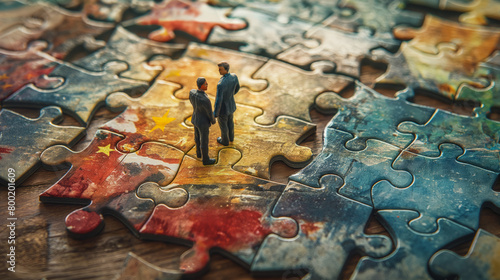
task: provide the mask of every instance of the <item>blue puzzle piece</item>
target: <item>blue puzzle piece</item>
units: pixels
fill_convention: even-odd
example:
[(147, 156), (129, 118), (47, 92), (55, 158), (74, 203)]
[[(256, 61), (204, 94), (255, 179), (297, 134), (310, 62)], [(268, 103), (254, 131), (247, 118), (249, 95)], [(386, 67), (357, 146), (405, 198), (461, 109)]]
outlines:
[(52, 77), (64, 77), (65, 81), (62, 85), (54, 89), (44, 90), (32, 85), (25, 86), (4, 101), (4, 105), (16, 107), (23, 106), (33, 107), (37, 108), (50, 105), (55, 105), (59, 106), (66, 112), (77, 119), (81, 124), (88, 124), (92, 116), (98, 108), (104, 105), (107, 95), (113, 92), (130, 90), (134, 93), (139, 92), (144, 92), (148, 85), (144, 82), (136, 81), (117, 77), (116, 74), (127, 68), (123, 63), (108, 63), (105, 67), (105, 71), (99, 72), (90, 72), (75, 66), (68, 64), (61, 64), (49, 75)]
[(364, 148), (366, 140), (371, 138), (380, 140), (396, 146), (400, 148), (404, 148), (414, 140), (414, 135), (407, 133), (402, 133), (397, 130), (397, 126), (403, 121), (412, 121), (416, 123), (425, 123), (430, 119), (435, 109), (410, 103), (406, 100), (414, 96), (413, 90), (409, 89), (398, 92), (395, 99), (385, 97), (374, 90), (357, 81), (355, 95), (348, 99), (343, 99), (339, 95), (330, 92), (321, 94), (316, 100), (316, 104), (319, 110), (329, 113), (339, 110), (327, 127), (349, 132), (354, 135), (354, 139), (350, 140), (345, 144), (347, 148), (353, 150), (360, 150)]
[(430, 120), (425, 125), (419, 125), (412, 122), (403, 122), (398, 127), (398, 131), (415, 133), (417, 137), (415, 141), (408, 147), (411, 151), (426, 156), (439, 156), (438, 146), (442, 143), (453, 143), (462, 147), (466, 151), (458, 160), (485, 168), (496, 172), (500, 172), (500, 122), (487, 119), (482, 116), (472, 117), (468, 117), (455, 114), (438, 109)]
[(340, 275), (342, 268), (350, 253), (359, 249), (363, 252), (375, 257), (380, 257), (388, 254), (392, 248), (390, 238), (380, 235), (366, 235), (363, 230), (372, 213), (372, 207), (341, 196), (336, 192), (342, 184), (342, 179), (337, 176), (330, 175), (322, 178), (321, 183), (322, 188), (317, 189), (293, 182), (290, 182), (278, 201), (273, 212), (276, 217), (290, 217), (296, 220), (300, 227), (297, 237), (286, 239), (273, 234), (267, 237), (254, 260), (251, 268), (252, 272), (279, 271), (297, 269), (308, 269), (310, 279), (337, 279)]
[(480, 228), (477, 232), (472, 245), (465, 257), (458, 255), (450, 250), (442, 250), (436, 253), (432, 258), (430, 262), (430, 270), (439, 275), (445, 277), (457, 276), (461, 279), (473, 279), (480, 280), (499, 279), (500, 260), (498, 257), (500, 253), (500, 238)]
[(450, 219), (473, 229), (478, 229), (481, 206), (486, 202), (490, 202), (500, 208), (500, 193), (491, 189), (499, 173), (497, 173), (471, 165), (459, 162), (455, 159), (464, 151), (458, 146), (453, 144), (443, 144), (439, 147), (442, 152), (440, 156), (435, 158), (421, 156), (405, 150), (394, 163), (394, 168), (409, 171), (415, 178), (413, 184), (407, 188), (396, 188), (386, 181), (382, 181), (373, 186), (372, 191), (373, 204), (376, 209), (409, 209), (418, 211), (421, 216), (411, 221), (410, 226), (415, 230), (421, 232), (433, 232), (437, 229), (436, 220), (442, 217)]
[(349, 133), (338, 130), (326, 128), (324, 132), (324, 146), (322, 151), (315, 160), (298, 173), (291, 176), (290, 179), (304, 184), (313, 187), (319, 188), (319, 180), (323, 175), (330, 174), (338, 175), (344, 179), (345, 184), (338, 193), (369, 205), (372, 205), (371, 192), (371, 188), (376, 182), (386, 179), (401, 187), (405, 187), (411, 184), (412, 180), (411, 174), (407, 172), (393, 169), (392, 164), (402, 150), (399, 148), (375, 139), (370, 139), (366, 141), (366, 149), (359, 151), (352, 151), (345, 148), (345, 143), (353, 138)]
[(418, 216), (417, 212), (405, 210), (384, 210), (378, 212), (387, 228), (396, 241), (396, 250), (388, 256), (381, 259), (375, 259), (364, 257), (359, 262), (351, 279), (355, 280), (366, 279), (399, 279), (414, 280), (433, 279), (427, 269), (427, 264), (432, 255), (441, 248), (453, 242), (458, 242), (469, 235), (473, 234), (472, 230), (446, 219), (438, 219), (439, 228), (435, 232), (428, 234), (415, 233), (408, 225), (408, 221)]

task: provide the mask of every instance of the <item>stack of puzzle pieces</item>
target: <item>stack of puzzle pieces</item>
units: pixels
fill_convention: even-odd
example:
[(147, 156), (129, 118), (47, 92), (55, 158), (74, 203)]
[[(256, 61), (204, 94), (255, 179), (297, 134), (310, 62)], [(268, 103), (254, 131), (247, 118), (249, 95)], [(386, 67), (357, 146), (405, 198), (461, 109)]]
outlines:
[[(84, 238), (98, 234), (103, 228), (103, 215), (115, 216), (128, 227), (137, 238), (184, 244), (192, 247), (181, 257), (179, 270), (167, 271), (147, 264), (132, 254), (121, 277), (141, 277), (145, 279), (177, 279), (200, 276), (206, 269), (214, 252), (230, 257), (256, 275), (283, 275), (288, 271), (299, 271), (304, 279), (339, 279), (350, 255), (362, 255), (350, 279), (438, 279), (457, 276), (461, 279), (500, 279), (500, 238), (478, 227), (482, 207), (500, 208), (500, 193), (493, 189), (500, 170), (500, 122), (492, 117), (500, 107), (500, 9), (500, 0), (219, 0), (199, 1), (177, 0), (10, 0), (0, 2), (0, 181), (7, 186), (9, 169), (13, 168), (19, 185), (43, 165), (70, 169), (39, 196), (42, 203), (69, 203), (86, 205), (68, 214), (65, 223), (71, 237)], [(189, 93), (200, 76), (207, 78), (209, 99), (214, 103), (219, 61), (227, 61), (240, 82), (235, 118), (235, 141), (225, 148), (214, 140), (221, 134), (217, 125), (210, 127), (210, 156), (218, 159), (214, 166), (204, 166), (196, 156)], [(385, 73), (376, 79), (376, 86), (389, 85), (401, 89), (391, 98), (360, 82), (362, 64), (368, 61), (387, 66)], [(323, 132), (323, 149), (318, 155), (299, 143), (314, 133), (316, 126), (310, 115), (311, 108), (333, 116)], [(417, 92), (424, 92), (433, 98), (475, 107), (470, 117), (412, 102)], [(81, 152), (71, 150), (93, 125), (95, 112), (101, 108), (121, 113), (98, 126), (92, 141)], [(294, 168), (302, 168), (284, 184), (271, 181), (270, 166), (279, 160)], [(391, 236), (367, 234), (365, 228), (373, 215), (380, 221)], [(465, 257), (446, 249), (475, 238)], [(39, 109), (39, 118), (30, 118), (19, 113), (19, 108)], [(79, 125), (56, 125), (66, 118), (73, 118)], [(355, 88), (350, 98), (341, 97), (347, 88)]]

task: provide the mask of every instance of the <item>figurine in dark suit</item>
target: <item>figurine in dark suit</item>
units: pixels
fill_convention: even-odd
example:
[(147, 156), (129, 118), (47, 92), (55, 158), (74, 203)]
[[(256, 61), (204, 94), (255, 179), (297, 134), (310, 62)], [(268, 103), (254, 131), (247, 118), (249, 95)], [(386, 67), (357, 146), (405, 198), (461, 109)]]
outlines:
[(193, 108), (193, 113), (191, 122), (194, 126), (196, 153), (198, 158), (202, 157), (203, 165), (210, 165), (215, 163), (215, 159), (211, 159), (208, 154), (209, 138), (209, 127), (216, 122), (212, 112), (211, 102), (205, 92), (208, 88), (208, 84), (205, 78), (199, 77), (197, 81), (198, 90), (194, 89), (190, 91), (189, 98)]
[(234, 99), (234, 95), (239, 91), (240, 87), (237, 75), (229, 73), (229, 64), (226, 62), (222, 62), (218, 64), (219, 72), (222, 76), (217, 86), (216, 100), (215, 101), (214, 115), (218, 120), (221, 132), (221, 137), (217, 138), (218, 143), (226, 146), (234, 140), (234, 129), (233, 114), (237, 108)]

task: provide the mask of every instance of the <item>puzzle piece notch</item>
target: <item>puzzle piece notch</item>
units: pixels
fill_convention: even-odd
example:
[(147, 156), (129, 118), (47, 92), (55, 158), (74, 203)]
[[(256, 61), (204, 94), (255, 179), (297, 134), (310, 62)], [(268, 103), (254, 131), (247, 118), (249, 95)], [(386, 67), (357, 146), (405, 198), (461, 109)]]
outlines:
[[(253, 107), (242, 105), (238, 105), (238, 109), (234, 112), (235, 134), (234, 141), (230, 143), (228, 147), (234, 148), (240, 151), (243, 155), (241, 160), (232, 167), (237, 171), (262, 178), (270, 179), (270, 166), (276, 161), (282, 161), (289, 166), (293, 168), (300, 168), (308, 164), (312, 157), (312, 152), (310, 148), (296, 145), (313, 133), (316, 127), (314, 124), (286, 116), (281, 116), (277, 118), (276, 122), (270, 125), (261, 125), (254, 122), (255, 117), (262, 114), (262, 110)], [(209, 139), (214, 139), (209, 142), (209, 157), (214, 158), (223, 147), (215, 141), (220, 135), (220, 128), (216, 125), (210, 129)], [(194, 157), (197, 155), (194, 148), (188, 154)], [(192, 127), (190, 123), (187, 124)]]
[(429, 265), (431, 270), (438, 275), (444, 277), (457, 276), (461, 279), (498, 279), (498, 269), (500, 265), (498, 256), (500, 252), (500, 239), (496, 236), (480, 228), (476, 233), (473, 243), (465, 257), (448, 250), (442, 250), (433, 255)]
[[(135, 235), (154, 209), (154, 204), (152, 200), (138, 198), (135, 193), (136, 188), (144, 181), (152, 181), (167, 184), (172, 180), (176, 173), (184, 153), (167, 145), (151, 142), (145, 143), (138, 152), (126, 154), (120, 152), (115, 149), (116, 143), (121, 140), (123, 136), (110, 132), (98, 130), (94, 139), (87, 148), (79, 152), (74, 152), (63, 146), (53, 146), (44, 151), (41, 157), (43, 164), (58, 166), (64, 163), (71, 163), (72, 167), (60, 180), (40, 195), (40, 201), (54, 203), (86, 203), (91, 202), (88, 206), (74, 211), (66, 217), (66, 226), (69, 233), (77, 237), (85, 237), (97, 234), (104, 227), (102, 214), (110, 214), (120, 219)], [(188, 194), (182, 189), (175, 188), (171, 190), (171, 195), (177, 198), (170, 201), (169, 207), (180, 207), (188, 200)], [(95, 166), (102, 166), (98, 171)]]
[[(170, 185), (160, 188), (165, 191), (173, 187), (185, 189), (189, 195), (189, 201), (183, 206), (177, 209), (171, 209), (161, 204), (157, 205), (149, 220), (140, 231), (142, 237), (148, 239), (172, 241), (187, 244), (185, 240), (193, 242), (193, 248), (186, 252), (181, 259), (181, 269), (186, 273), (197, 273), (207, 265), (211, 251), (219, 251), (231, 257), (246, 266), (250, 265), (258, 248), (266, 236), (272, 232), (288, 237), (293, 237), (297, 232), (297, 223), (289, 218), (275, 218), (271, 216), (272, 208), (284, 189), (284, 185), (261, 179), (235, 171), (230, 167), (241, 159), (242, 153), (232, 148), (227, 148), (220, 151), (219, 160), (215, 165), (205, 166), (199, 161), (189, 156), (185, 156), (176, 178)], [(146, 184), (140, 187), (137, 192), (139, 197), (149, 197), (159, 191), (150, 191), (156, 185)], [(155, 201), (163, 201), (167, 195), (160, 191), (160, 197), (154, 196)]]
[(374, 184), (380, 180), (387, 179), (401, 187), (405, 187), (411, 184), (413, 178), (409, 172), (400, 170), (393, 169), (392, 164), (400, 153), (401, 149), (387, 143), (374, 139), (368, 139), (366, 142), (366, 149), (359, 151), (351, 151), (345, 147), (346, 142), (352, 139), (352, 135), (346, 132), (334, 129), (326, 128), (324, 132), (324, 147), (320, 154), (307, 166), (299, 172), (289, 177), (292, 180), (314, 188), (319, 188), (320, 179), (327, 174), (334, 174), (343, 178), (345, 183), (339, 191), (339, 194), (368, 205), (372, 205), (371, 189)]
[(457, 157), (463, 153), (462, 147), (452, 144), (446, 143), (439, 146), (441, 153), (438, 157), (426, 157), (404, 150), (399, 157), (395, 160), (393, 165), (395, 169), (409, 171), (414, 177), (414, 181), (408, 188), (393, 187), (388, 181), (381, 181), (372, 186), (372, 194), (373, 204), (376, 209), (406, 209), (418, 211), (421, 215), (416, 219), (412, 220), (409, 224), (415, 231), (427, 233), (436, 231), (436, 221), (440, 218), (446, 218), (473, 229), (477, 229), (479, 225), (479, 217), (481, 208), (486, 201), (500, 208), (500, 193), (491, 189), (498, 176), (498, 172), (493, 172), (479, 167), (463, 163), (457, 161)]
[(272, 234), (268, 236), (262, 245), (251, 267), (252, 272), (280, 271), (298, 269), (308, 269), (309, 274), (307, 279), (335, 279), (340, 276), (343, 266), (351, 252), (358, 250), (375, 257), (380, 257), (386, 255), (391, 251), (392, 243), (388, 237), (380, 235), (368, 235), (364, 234), (364, 228), (372, 212), (372, 207), (355, 201), (339, 195), (337, 191), (343, 184), (342, 178), (334, 175), (328, 175), (321, 178), (321, 188), (317, 189), (294, 182), (289, 182), (284, 192), (280, 197), (273, 211), (273, 215), (277, 217), (291, 217), (299, 223), (299, 232), (296, 237), (287, 239)]
[(439, 249), (452, 243), (456, 243), (471, 235), (473, 231), (454, 222), (447, 219), (437, 219), (438, 226), (437, 230), (429, 234), (425, 234), (414, 232), (408, 225), (408, 221), (418, 216), (417, 212), (406, 210), (382, 210), (377, 213), (382, 217), (384, 224), (396, 241), (396, 250), (389, 255), (380, 259), (375, 259), (367, 257), (362, 258), (355, 269), (354, 273), (350, 278), (354, 280), (367, 279), (435, 279), (428, 273), (427, 264), (432, 255)]
[(306, 71), (290, 65), (274, 60), (270, 60), (256, 72), (253, 77), (257, 79), (263, 79), (267, 80), (269, 84), (267, 88), (260, 92), (255, 92), (243, 89), (235, 96), (236, 103), (257, 107), (263, 109), (263, 114), (255, 118), (255, 122), (264, 125), (274, 124), (279, 116), (288, 116), (311, 122), (310, 110), (314, 105), (316, 96), (327, 91), (340, 92), (354, 82), (352, 78), (334, 74), (324, 74), (324, 72), (333, 68), (332, 63), (327, 61), (315, 62), (311, 67), (314, 71)]
[(176, 99), (173, 93), (180, 88), (180, 85), (167, 82), (158, 79), (147, 91), (141, 98), (132, 98), (126, 94), (120, 92), (114, 93), (107, 97), (106, 101), (108, 109), (117, 110), (127, 108), (120, 115), (106, 123), (100, 128), (122, 134), (127, 138), (117, 143), (117, 149), (124, 152), (134, 152), (140, 149), (141, 144), (145, 142), (152, 141), (160, 142), (171, 145), (181, 150), (186, 153), (195, 145), (194, 140), (194, 130), (190, 127), (186, 126), (184, 122), (188, 117), (192, 115), (192, 107), (189, 101)]
[(105, 66), (103, 72), (91, 72), (67, 63), (62, 63), (52, 71), (50, 77), (64, 77), (64, 84), (54, 89), (43, 90), (31, 85), (26, 86), (12, 95), (3, 102), (5, 106), (19, 107), (19, 106), (36, 108), (49, 105), (58, 105), (67, 113), (74, 117), (82, 124), (87, 125), (97, 109), (104, 105), (106, 96), (111, 92), (123, 90), (129, 90), (133, 93), (143, 92), (148, 87), (147, 83), (130, 79), (118, 78), (117, 74), (128, 68), (125, 62), (108, 62)]
[(345, 143), (345, 147), (351, 150), (361, 150), (365, 148), (367, 139), (377, 139), (404, 149), (415, 139), (414, 135), (401, 132), (397, 130), (398, 125), (403, 121), (412, 121), (416, 123), (425, 123), (430, 119), (435, 109), (411, 103), (407, 101), (415, 96), (412, 88), (407, 88), (396, 93), (395, 99), (385, 97), (374, 90), (357, 81), (356, 82), (355, 94), (352, 97), (345, 99), (334, 93), (323, 93), (316, 98), (316, 105), (320, 111), (328, 113), (337, 112), (326, 127), (348, 132), (354, 135), (354, 138)]
[(18, 184), (30, 176), (40, 165), (39, 157), (45, 148), (58, 144), (65, 144), (71, 146), (80, 140), (85, 135), (85, 128), (72, 126), (55, 126), (64, 119), (60, 108), (52, 106), (41, 109), (39, 118), (34, 119), (28, 118), (12, 111), (4, 109), (0, 110), (0, 153), (1, 169), (0, 182), (5, 185), (9, 182), (8, 169), (15, 169), (15, 179)]
[(499, 156), (500, 146), (500, 123), (492, 120), (486, 119), (484, 116), (470, 117), (463, 116), (451, 113), (438, 109), (426, 124), (418, 125), (412, 122), (403, 122), (398, 126), (398, 130), (402, 132), (413, 133), (417, 136), (416, 139), (408, 148), (412, 151), (421, 155), (435, 157), (440, 155), (438, 145), (445, 143), (453, 143), (458, 145), (464, 149), (465, 153), (458, 158), (459, 161), (471, 164), (500, 173), (500, 160)]
[(212, 7), (203, 2), (194, 2), (178, 0), (165, 0), (161, 3), (155, 4), (150, 14), (140, 17), (135, 20), (139, 25), (160, 25), (162, 28), (151, 33), (148, 37), (153, 40), (163, 42), (169, 41), (175, 37), (174, 31), (178, 30), (188, 33), (203, 42), (206, 41), (209, 34), (215, 26), (220, 26), (225, 29), (232, 30), (237, 30), (247, 27), (246, 22), (240, 19), (234, 19), (225, 17), (231, 9), (225, 8)]

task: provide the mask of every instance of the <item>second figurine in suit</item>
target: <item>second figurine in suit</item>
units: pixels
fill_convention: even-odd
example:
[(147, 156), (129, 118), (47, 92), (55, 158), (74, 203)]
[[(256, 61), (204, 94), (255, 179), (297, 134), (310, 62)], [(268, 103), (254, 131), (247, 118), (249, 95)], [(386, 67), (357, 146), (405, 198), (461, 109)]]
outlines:
[(219, 72), (222, 76), (217, 86), (216, 100), (215, 101), (214, 115), (218, 120), (221, 132), (221, 137), (217, 138), (217, 142), (222, 145), (226, 146), (234, 140), (234, 129), (233, 114), (236, 109), (236, 104), (233, 96), (239, 91), (240, 87), (237, 75), (229, 73), (229, 64), (226, 62), (222, 62), (218, 64)]
[(198, 89), (190, 90), (189, 99), (193, 107), (193, 113), (191, 122), (194, 126), (195, 141), (196, 147), (196, 153), (198, 158), (202, 157), (203, 165), (209, 165), (214, 164), (216, 160), (209, 158), (208, 152), (209, 140), (209, 127), (216, 122), (212, 110), (211, 102), (205, 92), (208, 88), (208, 84), (205, 78), (199, 77), (197, 80)]

